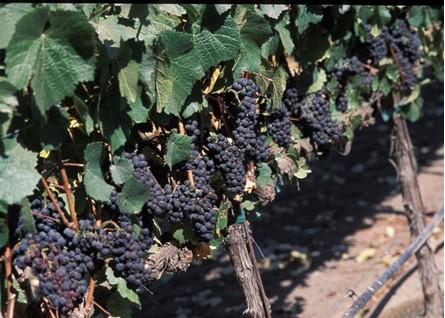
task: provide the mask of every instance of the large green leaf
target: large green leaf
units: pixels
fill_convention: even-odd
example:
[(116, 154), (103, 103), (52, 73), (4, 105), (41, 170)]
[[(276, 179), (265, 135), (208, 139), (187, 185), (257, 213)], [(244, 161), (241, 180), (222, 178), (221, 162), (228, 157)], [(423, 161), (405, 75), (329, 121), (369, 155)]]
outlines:
[(93, 144), (88, 144), (84, 152), (86, 164), (85, 166), (84, 183), (87, 194), (89, 196), (96, 200), (107, 202), (109, 199), (110, 194), (114, 187), (105, 182), (103, 174), (101, 167), (101, 163), (104, 158), (105, 153), (103, 144), (99, 143), (91, 143)]
[(167, 145), (166, 162), (170, 169), (176, 164), (183, 161), (187, 160), (190, 156), (193, 148), (192, 147), (191, 137), (184, 135), (176, 134), (178, 133), (174, 130), (170, 136), (168, 140)]
[(201, 32), (194, 34), (193, 38), (194, 48), (197, 52), (202, 67), (204, 72), (208, 70), (210, 67), (214, 66), (223, 61), (234, 59), (238, 54), (240, 43), (240, 32), (232, 18), (228, 16), (225, 21), (224, 25), (214, 33), (205, 29)]
[(288, 7), (287, 5), (275, 4), (263, 4), (262, 3), (261, 8), (266, 15), (274, 19), (278, 19), (282, 12), (288, 9)]
[(18, 101), (14, 93), (16, 92), (16, 88), (5, 79), (0, 77), (0, 138), (6, 134), (12, 119), (12, 115), (16, 106), (18, 105)]
[(129, 160), (124, 157), (118, 159), (116, 163), (117, 164), (112, 165), (110, 169), (112, 175), (113, 181), (117, 184), (122, 184), (126, 182), (128, 180), (133, 177), (133, 168), (132, 164)]
[(301, 34), (307, 29), (310, 24), (315, 24), (321, 21), (323, 17), (321, 10), (322, 9), (318, 6), (317, 6), (298, 5), (298, 14), (295, 21), (295, 24), (297, 27), (298, 32)]
[(11, 83), (20, 89), (25, 87), (30, 83), (42, 114), (53, 105), (58, 103), (67, 96), (72, 96), (78, 82), (92, 80), (94, 76), (94, 58), (86, 60), (79, 56), (66, 37), (64, 32), (60, 32), (60, 27), (68, 27), (69, 19), (64, 22), (68, 25), (62, 25), (62, 21), (58, 20), (57, 28), (51, 26), (45, 29), (47, 23), (52, 21), (48, 9), (43, 7), (35, 10), (23, 16), (17, 24), (15, 32), (6, 51), (6, 72)]
[(131, 38), (136, 38), (137, 30), (119, 23), (118, 20), (118, 16), (114, 15), (105, 17), (101, 17), (97, 23), (93, 23), (99, 38), (103, 42), (108, 41), (112, 47), (116, 47), (120, 45), (119, 44), (121, 39), (125, 41)]
[(145, 188), (143, 183), (133, 177), (127, 180), (123, 187), (122, 192), (118, 195), (118, 199), (117, 204), (121, 212), (131, 214), (141, 211), (144, 204), (147, 200), (149, 196), (149, 191)]
[(0, 49), (3, 49), (7, 47), (11, 38), (14, 33), (16, 28), (16, 24), (20, 19), (24, 15), (29, 12), (33, 9), (30, 3), (12, 3), (4, 6), (0, 9), (0, 21), (2, 21), (2, 27), (3, 25), (2, 31), (0, 34)]
[(137, 305), (139, 309), (141, 305), (140, 302), (139, 297), (136, 292), (135, 292), (129, 288), (128, 287), (126, 282), (123, 278), (115, 276), (113, 270), (109, 267), (107, 265), (105, 272), (107, 280), (108, 283), (112, 285), (117, 285), (117, 291), (122, 298), (125, 298)]
[(0, 156), (0, 182), (6, 186), (0, 187), (0, 199), (9, 204), (19, 203), (24, 197), (32, 194), (34, 189), (40, 178), (40, 176), (35, 167), (37, 163), (37, 158), (36, 154), (23, 148), (20, 144), (13, 140), (4, 140), (5, 150), (6, 150), (4, 155)]
[(289, 24), (289, 16), (288, 12), (286, 12), (280, 21), (275, 25), (275, 29), (278, 33), (285, 52), (286, 54), (291, 55), (295, 47), (295, 45), (292, 39), (291, 34), (288, 28), (287, 27)]
[(134, 60), (130, 60), (127, 66), (121, 69), (118, 74), (119, 85), (119, 89), (121, 96), (126, 98), (128, 102), (135, 103), (137, 97), (138, 89), (139, 68), (139, 64)]

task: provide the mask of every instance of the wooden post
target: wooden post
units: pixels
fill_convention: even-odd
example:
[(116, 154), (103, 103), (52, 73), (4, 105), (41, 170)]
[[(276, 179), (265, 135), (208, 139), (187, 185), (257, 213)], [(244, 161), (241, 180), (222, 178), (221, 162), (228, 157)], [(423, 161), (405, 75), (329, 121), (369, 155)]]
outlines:
[[(424, 207), (417, 178), (417, 161), (414, 154), (413, 147), (406, 122), (399, 114), (395, 113), (393, 117), (394, 128), (393, 129), (393, 142), (392, 157), (397, 168), (404, 204), (405, 212), (409, 226), (412, 240), (418, 236), (423, 230), (425, 226), (424, 217)], [(416, 252), (416, 256), (419, 266), (419, 271), (421, 283), (424, 295), (425, 309), (425, 317), (432, 318), (443, 317), (444, 311), (443, 293), (439, 283), (439, 277), (437, 273), (433, 251), (427, 242), (423, 247)]]
[(228, 227), (228, 234), (225, 240), (225, 248), (231, 260), (235, 273), (237, 279), (240, 285), (246, 301), (247, 307), (244, 314), (252, 318), (271, 318), (271, 309), (269, 300), (266, 295), (253, 251), (248, 221), (243, 224), (234, 224)]

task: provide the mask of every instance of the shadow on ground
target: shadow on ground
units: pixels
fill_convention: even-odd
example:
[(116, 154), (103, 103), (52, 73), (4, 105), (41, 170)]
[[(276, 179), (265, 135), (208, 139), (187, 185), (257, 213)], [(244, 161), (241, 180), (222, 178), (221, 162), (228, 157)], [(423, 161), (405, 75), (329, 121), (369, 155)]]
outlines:
[[(262, 276), (267, 293), (272, 300), (273, 317), (288, 317), (300, 313), (305, 305), (304, 298), (293, 299), (294, 304), (290, 309), (286, 303), (286, 296), (298, 285), (304, 285), (307, 274), (321, 269), (328, 260), (339, 258), (342, 252), (348, 248), (345, 237), (363, 228), (372, 226), (375, 207), (387, 197), (399, 191), (396, 180), (396, 173), (388, 160), (391, 130), (390, 125), (378, 118), (378, 123), (372, 127), (363, 129), (357, 133), (350, 156), (332, 155), (325, 160), (313, 162), (311, 166), (313, 173), (300, 183), (300, 191), (295, 187), (288, 187), (279, 194), (274, 202), (266, 207), (260, 220), (253, 224), (254, 238), (267, 258), (262, 263)], [(156, 293), (152, 296), (148, 294), (143, 297), (142, 311), (134, 314), (134, 317), (189, 317), (198, 318), (241, 317), (244, 306), (244, 300), (239, 287), (233, 275), (229, 259), (222, 252), (220, 257), (216, 260), (192, 266), (187, 273), (178, 274), (173, 279), (157, 282), (149, 288)], [(443, 86), (438, 83), (424, 89), (424, 117), (417, 123), (408, 125), (417, 153), (420, 168), (427, 166), (434, 160), (442, 156), (437, 150), (443, 146), (444, 125), (443, 120)], [(384, 211), (388, 213), (401, 213), (388, 207)], [(310, 255), (311, 262), (305, 262), (304, 255)]]

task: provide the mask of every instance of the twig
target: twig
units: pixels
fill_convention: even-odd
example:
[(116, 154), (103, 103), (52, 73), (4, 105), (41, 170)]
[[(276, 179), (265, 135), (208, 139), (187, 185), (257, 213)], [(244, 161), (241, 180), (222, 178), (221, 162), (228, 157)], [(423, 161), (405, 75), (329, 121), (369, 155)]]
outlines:
[(8, 244), (6, 247), (4, 255), (5, 269), (6, 278), (7, 286), (7, 306), (6, 317), (4, 318), (13, 318), (14, 313), (15, 301), (16, 296), (13, 292), (12, 288), (13, 284), (12, 277), (12, 254), (10, 245)]
[(94, 298), (95, 284), (94, 276), (92, 274), (90, 277), (88, 291), (86, 299), (86, 302), (85, 309), (87, 313), (91, 308), (93, 305)]
[(76, 231), (78, 228), (78, 224), (77, 215), (75, 209), (72, 192), (68, 177), (66, 171), (66, 170), (62, 162), (61, 157), (60, 150), (58, 150), (57, 152), (56, 150), (56, 155), (63, 183), (63, 185), (66, 195), (69, 207), (69, 209), (72, 221), (74, 224)]
[(95, 301), (93, 299), (93, 304), (96, 306), (104, 313), (109, 317), (113, 316), (105, 309), (99, 304)]
[(393, 46), (389, 45), (391, 46), (389, 46), (392, 57), (395, 62), (399, 72), (401, 79), (402, 83), (406, 82), (405, 81), (405, 73), (404, 75), (402, 68), (401, 70), (400, 64), (395, 51), (393, 47)]
[(425, 244), (431, 235), (434, 228), (440, 224), (444, 216), (444, 211), (442, 207), (436, 214), (430, 224), (424, 229), (420, 235), (416, 237), (396, 261), (390, 266), (368, 287), (366, 291), (362, 293), (342, 316), (342, 318), (347, 318), (354, 317), (369, 301), (374, 295), (388, 280), (392, 278), (405, 262)]
[(54, 222), (59, 223), (60, 221), (52, 217), (40, 214), (41, 213), (35, 212), (33, 210), (32, 215), (33, 215), (48, 219)]
[(76, 167), (83, 168), (84, 166), (84, 164), (80, 163), (76, 163), (66, 162), (62, 164), (66, 167)]
[(54, 197), (50, 189), (49, 188), (47, 181), (43, 178), (45, 177), (41, 177), (41, 181), (43, 186), (55, 208), (63, 222), (67, 227), (72, 227), (70, 223), (66, 217), (60, 206), (57, 201)]

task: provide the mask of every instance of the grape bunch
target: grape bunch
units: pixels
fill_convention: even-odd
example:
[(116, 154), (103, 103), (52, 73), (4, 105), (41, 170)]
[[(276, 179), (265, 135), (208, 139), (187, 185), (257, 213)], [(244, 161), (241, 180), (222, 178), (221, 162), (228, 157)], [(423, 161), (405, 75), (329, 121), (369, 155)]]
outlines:
[(343, 86), (349, 76), (357, 75), (361, 76), (364, 84), (368, 86), (372, 83), (372, 76), (365, 68), (362, 63), (357, 56), (352, 56), (354, 57), (342, 59), (336, 66), (333, 71), (333, 75), (336, 77), (337, 81), (341, 87)]
[(216, 206), (218, 197), (211, 185), (211, 180), (215, 172), (215, 164), (210, 158), (201, 156), (197, 151), (194, 151), (191, 158), (187, 164), (187, 169), (191, 171), (193, 176), (193, 186), (190, 182), (190, 180), (186, 180), (180, 189), (186, 199), (183, 206), (186, 215), (193, 225), (193, 229), (195, 233), (201, 241), (207, 242), (213, 239), (214, 230), (216, 225), (216, 214), (217, 208)]
[(343, 93), (338, 96), (336, 104), (336, 109), (341, 112), (346, 112), (348, 108), (348, 99), (346, 95), (346, 94)]
[[(94, 270), (95, 264), (94, 253), (100, 245), (94, 247), (100, 236), (93, 235), (88, 237), (82, 234), (85, 229), (82, 219), (79, 223), (79, 234), (61, 224), (60, 218), (53, 204), (46, 198), (37, 198), (30, 204), (34, 216), (37, 233), (33, 234), (28, 233), (14, 251), (14, 265), (23, 270), (28, 266), (39, 280), (40, 291), (62, 315), (66, 315), (76, 307), (83, 299), (87, 290), (86, 274)], [(62, 210), (65, 203), (55, 195)]]
[(297, 116), (301, 116), (300, 112), (302, 108), (300, 104), (302, 99), (298, 92), (299, 91), (295, 88), (290, 88), (286, 89), (283, 95), (283, 101), (282, 99), (283, 104), (292, 114)]
[(243, 193), (246, 183), (245, 170), (242, 159), (242, 154), (236, 145), (230, 144), (228, 139), (223, 134), (219, 134), (214, 137), (209, 137), (207, 146), (212, 157), (215, 161), (216, 167), (221, 173), (225, 182), (225, 188), (229, 196), (233, 196)]
[(192, 145), (194, 146), (195, 150), (199, 143), (199, 139), (201, 134), (201, 130), (199, 129), (199, 125), (197, 121), (195, 120), (188, 120), (185, 124), (185, 130), (187, 135), (191, 137), (192, 143)]
[[(293, 110), (302, 120), (304, 130), (309, 134), (313, 142), (321, 146), (340, 142), (343, 138), (343, 133), (341, 125), (334, 121), (329, 110), (329, 103), (325, 96), (324, 89), (316, 92), (308, 94), (304, 97), (300, 97), (300, 99), (294, 98), (291, 101), (295, 104), (290, 104), (291, 99), (288, 98), (288, 93), (284, 95), (284, 99), (283, 104)], [(291, 94), (295, 95), (295, 90)]]
[(146, 285), (150, 283), (152, 279), (150, 270), (145, 264), (145, 256), (153, 242), (153, 233), (149, 225), (145, 224), (138, 218), (140, 229), (140, 233), (136, 236), (133, 225), (129, 217), (124, 214), (119, 214), (117, 223), (120, 229), (107, 232), (103, 235), (100, 255), (105, 258), (110, 256), (110, 265), (117, 276), (124, 278), (131, 288), (135, 289), (136, 292), (140, 293), (144, 290)]
[(375, 37), (371, 34), (371, 25), (366, 25), (366, 30), (369, 35), (366, 44), (373, 62), (373, 64), (378, 65), (383, 58), (387, 56), (388, 52), (388, 48), (386, 43), (388, 36), (388, 27), (384, 26), (381, 33)]
[(267, 128), (272, 138), (279, 146), (286, 147), (291, 143), (291, 129), (292, 123), (290, 119), (290, 113), (285, 106), (281, 104), (277, 108), (271, 115), (269, 125), (268, 123)]
[(240, 103), (238, 106), (233, 100), (226, 101), (225, 106), (235, 114), (235, 127), (233, 134), (237, 145), (247, 160), (254, 159), (257, 161), (267, 161), (270, 155), (265, 136), (258, 134), (258, 118), (256, 100), (256, 96), (258, 89), (254, 81), (250, 79), (242, 78), (237, 80), (232, 84), (232, 88), (237, 92)]
[(392, 27), (388, 36), (388, 41), (390, 46), (394, 51), (399, 67), (403, 76), (403, 87), (406, 91), (410, 91), (411, 88), (417, 84), (417, 79), (412, 66), (419, 60), (421, 55), (420, 46), (421, 42), (417, 33), (410, 31), (406, 23), (402, 20), (398, 20)]
[(134, 170), (134, 175), (136, 179), (142, 182), (149, 192), (149, 197), (147, 201), (143, 207), (143, 212), (159, 217), (163, 217), (171, 208), (167, 201), (162, 188), (157, 182), (154, 177), (148, 165), (148, 162), (143, 154), (137, 154), (136, 152), (128, 153), (127, 152), (123, 155), (132, 162)]

